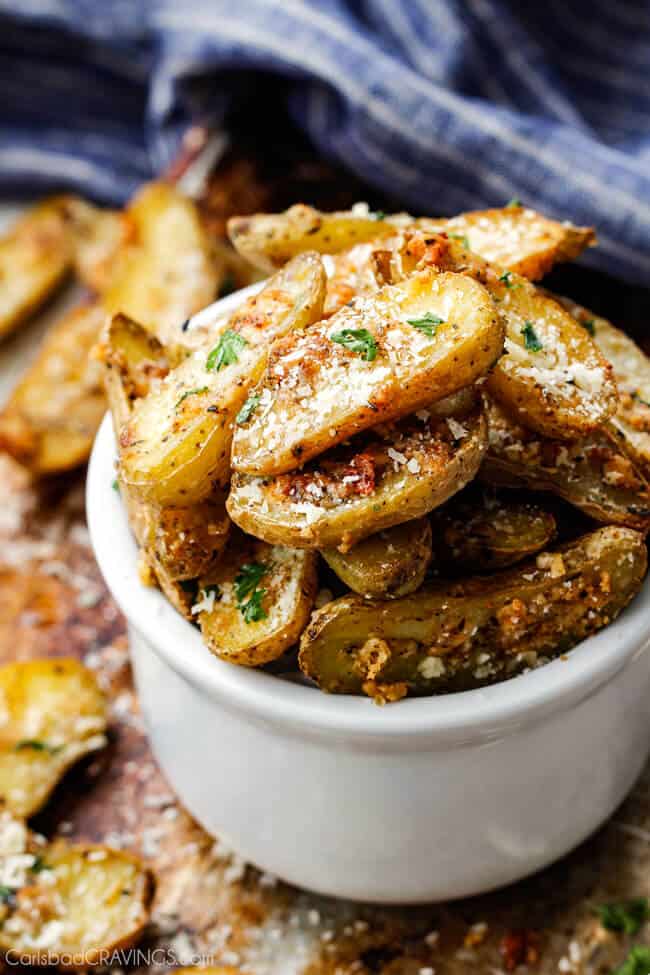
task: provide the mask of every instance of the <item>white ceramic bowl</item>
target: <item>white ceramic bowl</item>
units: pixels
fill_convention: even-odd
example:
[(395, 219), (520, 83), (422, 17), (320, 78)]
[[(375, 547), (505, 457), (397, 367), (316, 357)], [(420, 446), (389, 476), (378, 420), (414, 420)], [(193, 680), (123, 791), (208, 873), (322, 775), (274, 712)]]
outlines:
[[(246, 859), (289, 882), (327, 894), (377, 902), (412, 902), (447, 899), (479, 893), (517, 880), (567, 853), (601, 824), (623, 799), (644, 765), (650, 749), (650, 587), (649, 582), (616, 623), (544, 668), (488, 688), (434, 698), (406, 700), (381, 708), (362, 698), (325, 695), (314, 689), (224, 662), (208, 653), (197, 629), (175, 612), (158, 591), (143, 587), (137, 578), (136, 549), (118, 493), (113, 489), (115, 446), (108, 416), (97, 437), (88, 475), (88, 520), (96, 556), (108, 585), (128, 621), (138, 693), (157, 760), (182, 801), (208, 831), (223, 838)], [(233, 296), (217, 306), (229, 311), (241, 296)]]

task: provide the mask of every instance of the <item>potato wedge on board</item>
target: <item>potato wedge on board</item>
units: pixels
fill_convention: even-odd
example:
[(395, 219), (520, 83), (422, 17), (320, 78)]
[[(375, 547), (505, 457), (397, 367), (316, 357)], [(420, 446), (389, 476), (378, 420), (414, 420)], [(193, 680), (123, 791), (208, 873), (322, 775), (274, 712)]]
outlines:
[(309, 617), (317, 589), (316, 553), (273, 546), (238, 533), (233, 537), (223, 558), (207, 579), (200, 580), (199, 600), (191, 610), (198, 620), (204, 640), (211, 652), (228, 661), (245, 666), (260, 666), (276, 659), (296, 642)]
[(480, 479), (498, 486), (528, 488), (532, 490), (550, 492), (564, 499), (597, 521), (624, 525), (646, 532), (650, 529), (650, 490), (646, 478), (627, 455), (618, 439), (608, 427), (582, 440), (569, 443), (541, 437), (512, 420), (502, 408), (492, 401), (488, 410), (489, 449), (479, 473)]
[(126, 218), (132, 229), (132, 240), (117, 259), (118, 265), (103, 296), (105, 307), (110, 314), (124, 313), (144, 325), (163, 341), (177, 339), (182, 322), (215, 300), (220, 284), (220, 271), (215, 261), (195, 204), (170, 185), (160, 182), (147, 184), (136, 196), (127, 209)]
[(320, 550), (320, 554), (335, 573), (351, 590), (365, 597), (389, 599), (404, 596), (416, 590), (423, 582), (432, 554), (432, 543), (431, 526), (428, 519), (422, 518), (403, 523), (370, 536), (357, 544), (348, 553), (342, 553), (334, 548)]
[(457, 571), (488, 571), (513, 565), (548, 546), (557, 534), (554, 515), (533, 503), (513, 500), (499, 496), (489, 489), (477, 490), (472, 486), (433, 512), (431, 518), (434, 555), (434, 565), (440, 567), (442, 572)]
[(133, 945), (139, 940), (149, 919), (149, 908), (152, 892), (152, 878), (137, 857), (102, 846), (71, 846), (59, 841), (39, 850), (24, 884), (10, 892), (0, 909), (0, 952), (28, 958), (31, 965), (48, 965), (52, 956), (60, 956), (58, 967), (76, 971), (99, 963), (101, 956)]
[(0, 668), (0, 800), (13, 814), (27, 818), (42, 807), (65, 772), (82, 757), (106, 745), (107, 711), (106, 702), (93, 673), (71, 658), (11, 663)]
[(262, 291), (250, 298), (216, 329), (208, 346), (201, 347), (167, 376), (149, 396), (138, 402), (120, 437), (120, 477), (142, 496), (157, 503), (185, 505), (203, 500), (217, 487), (226, 487), (230, 478), (230, 454), (234, 422), (254, 409), (256, 398), (248, 399), (248, 394), (263, 371), (271, 343), (294, 329), (303, 329), (321, 317), (325, 288), (325, 274), (319, 255), (307, 253), (295, 259), (273, 277)]
[(228, 224), (228, 231), (235, 248), (255, 265), (268, 271), (277, 267), (304, 250), (316, 250), (322, 253), (337, 254), (369, 241), (378, 241), (389, 236), (400, 228), (421, 229), (425, 232), (438, 231), (465, 240), (472, 250), (483, 257), (532, 279), (538, 279), (548, 272), (555, 263), (572, 260), (596, 241), (593, 229), (552, 220), (528, 208), (516, 205), (502, 208), (463, 213), (450, 219), (427, 217), (417, 219), (405, 214), (373, 214), (361, 205), (348, 212), (324, 213), (299, 203), (283, 213), (233, 217)]
[(486, 450), (487, 432), (482, 406), (469, 390), (433, 405), (397, 423), (382, 425), (319, 457), (300, 470), (267, 478), (234, 473), (227, 505), (231, 519), (246, 531), (271, 543), (311, 548), (338, 548), (344, 553), (363, 538), (401, 523), (422, 517), (468, 483), (476, 473)]
[(52, 197), (28, 210), (0, 238), (0, 339), (12, 332), (47, 301), (63, 281), (71, 266), (73, 249), (71, 236), (65, 212), (65, 197)]
[(409, 414), (466, 387), (488, 371), (502, 351), (503, 326), (495, 305), (480, 284), (463, 275), (441, 273), (429, 268), (398, 285), (385, 287), (371, 297), (357, 299), (324, 323), (275, 344), (263, 378), (256, 390), (256, 405), (237, 427), (233, 439), (232, 464), (235, 471), (265, 476), (290, 471), (360, 431)]
[(133, 236), (133, 226), (125, 212), (99, 208), (77, 197), (68, 197), (65, 206), (73, 243), (73, 264), (75, 273), (81, 282), (97, 294), (103, 294), (110, 284), (116, 272), (118, 264)]
[(613, 620), (639, 590), (647, 569), (647, 552), (643, 536), (626, 528), (608, 525), (517, 568), (451, 583), (426, 584), (417, 592), (400, 600), (372, 601), (353, 596), (339, 598), (314, 613), (301, 639), (299, 660), (302, 671), (326, 691), (340, 693), (367, 693), (380, 703), (410, 694), (430, 694), (479, 686), (535, 666), (569, 649)]
[(626, 333), (617, 328), (610, 322), (567, 298), (553, 296), (589, 333), (605, 358), (611, 363), (619, 393), (618, 409), (609, 422), (622, 440), (625, 450), (641, 468), (646, 476), (650, 476), (650, 359)]
[(557, 302), (520, 275), (492, 265), (464, 248), (460, 243), (445, 236), (405, 232), (400, 243), (394, 240), (390, 249), (376, 253), (375, 260), (380, 276), (389, 280), (400, 280), (423, 267), (431, 266), (468, 275), (483, 284), (497, 305), (506, 327), (505, 350), (488, 377), (487, 385), (492, 394), (527, 426), (544, 434), (569, 440), (576, 439), (597, 428), (615, 412), (618, 396), (612, 368), (585, 330)]
[(75, 468), (87, 460), (95, 434), (106, 408), (101, 366), (90, 354), (104, 322), (104, 312), (98, 303), (90, 301), (75, 308), (61, 319), (46, 336), (35, 358), (0, 413), (0, 446), (37, 476), (51, 475)]

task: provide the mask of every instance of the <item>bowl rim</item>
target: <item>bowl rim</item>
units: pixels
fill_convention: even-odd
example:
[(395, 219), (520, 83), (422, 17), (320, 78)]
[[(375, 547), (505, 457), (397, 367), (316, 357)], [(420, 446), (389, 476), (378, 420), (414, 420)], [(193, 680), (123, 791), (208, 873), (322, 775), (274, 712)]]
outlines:
[[(650, 640), (650, 578), (645, 579), (641, 590), (617, 620), (564, 655), (532, 671), (483, 688), (432, 697), (408, 698), (381, 708), (365, 697), (329, 695), (265, 672), (235, 665), (215, 657), (202, 642), (199, 630), (179, 614), (158, 590), (142, 585), (138, 575), (137, 550), (118, 491), (113, 489), (116, 449), (110, 414), (106, 414), (97, 435), (90, 460), (86, 489), (88, 526), (95, 556), (108, 587), (130, 624), (177, 673), (224, 705), (258, 719), (284, 725), (302, 733), (341, 734), (360, 741), (381, 738), (410, 743), (420, 739), (431, 745), (489, 741), (580, 703), (616, 675)], [(218, 301), (194, 317), (192, 325), (208, 324), (236, 307), (247, 296), (261, 287), (257, 284)]]

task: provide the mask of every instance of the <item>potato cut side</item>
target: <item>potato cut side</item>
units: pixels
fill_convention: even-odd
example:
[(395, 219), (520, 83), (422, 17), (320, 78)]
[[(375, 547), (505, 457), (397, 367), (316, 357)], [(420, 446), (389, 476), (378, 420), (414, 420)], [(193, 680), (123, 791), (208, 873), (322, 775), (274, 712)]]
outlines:
[(423, 582), (432, 554), (432, 534), (429, 519), (421, 518), (398, 525), (370, 536), (357, 544), (348, 553), (341, 553), (336, 548), (324, 549), (320, 553), (330, 567), (349, 588), (361, 595), (374, 598), (397, 598), (415, 591)]
[(351, 211), (324, 213), (304, 204), (296, 204), (283, 213), (232, 217), (228, 222), (228, 233), (235, 248), (254, 265), (268, 271), (280, 267), (293, 257), (305, 251), (333, 254), (368, 240), (377, 240), (394, 232), (394, 225), (387, 221), (360, 208), (359, 214)]
[(637, 468), (624, 449), (624, 443), (607, 428), (582, 440), (569, 443), (541, 437), (513, 421), (497, 404), (491, 403), (489, 410), (489, 450), (479, 473), (481, 479), (493, 484), (511, 487), (524, 487), (537, 491), (546, 491), (559, 496), (599, 522), (625, 525), (645, 532), (650, 529), (650, 489), (643, 472)]
[(554, 296), (592, 337), (603, 355), (612, 365), (619, 394), (618, 407), (610, 422), (617, 434), (623, 440), (626, 452), (630, 454), (643, 471), (646, 477), (650, 476), (650, 360), (631, 338), (610, 322), (567, 298)]
[(294, 329), (301, 329), (321, 318), (326, 276), (317, 254), (304, 254), (297, 258), (271, 279), (260, 293), (248, 299), (229, 320), (220, 322), (208, 344), (199, 348), (179, 366), (170, 372), (146, 398), (138, 402), (120, 437), (120, 477), (142, 496), (157, 503), (187, 505), (205, 499), (215, 487), (227, 486), (230, 476), (230, 451), (235, 420), (253, 412), (257, 403), (256, 397), (248, 398), (250, 391), (263, 372), (271, 343)]
[(125, 212), (99, 208), (77, 197), (71, 197), (66, 200), (65, 211), (69, 221), (73, 244), (73, 264), (75, 273), (79, 280), (97, 294), (103, 294), (109, 286), (119, 266), (119, 262), (134, 237), (134, 228), (132, 222)]
[[(63, 956), (59, 967), (75, 970), (100, 963), (101, 954), (131, 947), (138, 941), (148, 921), (152, 887), (151, 876), (137, 857), (102, 846), (70, 846), (60, 841), (39, 850), (25, 876), (23, 884), (15, 890), (9, 885), (9, 894), (0, 909), (0, 951), (27, 956), (31, 965), (48, 965), (48, 956), (57, 955)], [(65, 955), (74, 957), (66, 964)]]
[(424, 230), (428, 224), (433, 229), (447, 233), (449, 237), (462, 241), (465, 246), (486, 260), (515, 272), (531, 280), (538, 280), (550, 271), (555, 264), (574, 260), (587, 248), (597, 243), (593, 228), (575, 226), (569, 223), (552, 220), (529, 208), (517, 205), (501, 208), (466, 212), (445, 221), (431, 221), (424, 217), (417, 225)]
[(144, 546), (154, 557), (154, 567), (163, 566), (172, 580), (195, 579), (209, 571), (224, 548), (229, 535), (230, 521), (225, 509), (225, 494), (198, 503), (189, 507), (153, 506), (148, 521), (148, 531)]
[(185, 320), (212, 302), (218, 293), (221, 275), (195, 204), (170, 185), (158, 182), (149, 184), (138, 193), (127, 209), (126, 219), (130, 229), (130, 241), (116, 259), (117, 265), (104, 295), (105, 307), (110, 314), (123, 313), (141, 323), (164, 341), (176, 339)]
[(232, 538), (225, 556), (207, 579), (201, 580), (198, 599), (192, 610), (199, 623), (204, 640), (211, 652), (228, 661), (245, 666), (259, 666), (276, 659), (297, 641), (309, 617), (317, 588), (316, 553), (265, 544), (258, 540), (238, 534)]
[(234, 473), (227, 505), (230, 516), (242, 529), (271, 543), (311, 548), (338, 548), (344, 553), (364, 538), (398, 524), (420, 518), (467, 484), (476, 474), (486, 450), (487, 430), (482, 406), (469, 391), (422, 410), (398, 423), (384, 424), (321, 456), (301, 470), (264, 478)]
[(300, 643), (300, 668), (325, 691), (340, 693), (366, 693), (380, 703), (410, 694), (430, 694), (479, 686), (541, 664), (572, 647), (611, 622), (638, 592), (647, 569), (647, 552), (642, 534), (623, 528), (609, 525), (555, 550), (538, 554), (535, 560), (494, 575), (470, 578), (454, 583), (427, 584), (417, 592), (400, 600), (370, 601), (354, 595), (336, 600), (314, 613)]
[(62, 658), (8, 664), (0, 669), (0, 800), (17, 816), (30, 817), (42, 807), (65, 772), (83, 756), (106, 745), (107, 712), (105, 700), (92, 673), (75, 660)]
[(554, 515), (535, 504), (517, 501), (501, 496), (489, 489), (477, 490), (472, 486), (435, 511), (431, 517), (435, 566), (443, 572), (470, 571), (488, 571), (513, 565), (548, 546), (557, 534)]
[(72, 240), (65, 213), (65, 197), (53, 197), (30, 209), (16, 221), (0, 239), (0, 338), (10, 334), (46, 302), (63, 281), (71, 266), (72, 254)]
[(488, 371), (502, 351), (503, 327), (494, 303), (481, 285), (466, 276), (426, 269), (400, 284), (383, 288), (371, 297), (357, 299), (326, 322), (301, 334), (293, 334), (274, 346), (264, 377), (255, 391), (258, 400), (255, 409), (234, 432), (232, 460), (234, 470), (244, 473), (262, 475), (280, 474), (296, 468), (358, 432), (411, 413), (464, 388)]
[(104, 312), (99, 304), (91, 302), (79, 306), (63, 317), (46, 336), (35, 359), (11, 395), (0, 415), (0, 447), (38, 476), (60, 473), (77, 467), (87, 461), (95, 434), (106, 408), (101, 365), (90, 355), (104, 322)]

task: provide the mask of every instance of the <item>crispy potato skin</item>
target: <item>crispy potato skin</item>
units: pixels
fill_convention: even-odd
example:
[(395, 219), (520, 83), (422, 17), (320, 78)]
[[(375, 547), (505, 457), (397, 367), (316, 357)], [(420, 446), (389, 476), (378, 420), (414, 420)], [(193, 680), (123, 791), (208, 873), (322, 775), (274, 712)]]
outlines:
[(625, 525), (643, 532), (650, 530), (650, 490), (646, 478), (626, 454), (624, 443), (607, 428), (580, 441), (568, 443), (541, 437), (512, 420), (502, 408), (492, 401), (488, 410), (489, 450), (479, 472), (480, 479), (498, 486), (522, 487), (556, 494), (599, 522)]
[(476, 473), (486, 450), (487, 429), (482, 406), (470, 391), (462, 397), (452, 397), (396, 424), (381, 426), (355, 439), (348, 445), (319, 457), (301, 471), (265, 478), (234, 473), (227, 505), (230, 516), (242, 529), (271, 543), (310, 548), (337, 548), (343, 553), (366, 537), (401, 523), (422, 517), (468, 483)]
[(202, 226), (196, 205), (168, 183), (154, 182), (145, 186), (130, 203), (125, 217), (128, 227), (126, 242), (117, 255), (102, 299), (109, 314), (123, 313), (141, 323), (163, 341), (174, 341), (178, 337), (180, 326), (186, 319), (212, 302), (216, 296), (221, 282), (221, 271), (214, 258), (206, 232)]
[(488, 571), (513, 565), (548, 546), (556, 535), (556, 522), (552, 514), (535, 504), (505, 499), (488, 490), (477, 491), (470, 487), (433, 512), (431, 518), (435, 557), (434, 565), (444, 567), (444, 571)]
[(53, 294), (65, 278), (71, 266), (72, 256), (72, 241), (65, 213), (66, 197), (53, 197), (28, 210), (0, 239), (0, 339), (11, 333), (40, 308)]
[[(98, 965), (101, 954), (128, 948), (139, 940), (149, 919), (149, 908), (153, 891), (152, 877), (137, 857), (104, 846), (72, 845), (59, 841), (39, 850), (42, 866), (14, 895), (11, 901), (0, 909), (4, 915), (0, 933), (0, 951), (28, 954), (32, 965), (48, 965), (48, 954), (75, 955), (83, 959), (83, 965)], [(60, 968), (77, 971), (79, 963), (75, 961), (71, 965), (59, 964)], [(47, 946), (43, 946), (45, 931)]]
[(82, 757), (106, 745), (107, 712), (106, 701), (97, 684), (94, 674), (75, 660), (62, 658), (13, 663), (0, 668), (0, 693), (3, 721), (0, 725), (0, 801), (15, 815), (27, 818), (37, 812), (44, 804), (66, 771)]
[(518, 568), (452, 583), (427, 584), (416, 593), (397, 601), (369, 601), (354, 595), (335, 600), (313, 614), (300, 642), (300, 668), (325, 691), (340, 693), (367, 693), (380, 703), (409, 693), (428, 694), (477, 686), (509, 676), (567, 650), (612, 621), (639, 590), (647, 568), (647, 552), (643, 536), (626, 528), (608, 525)]
[[(164, 505), (186, 505), (204, 500), (217, 487), (226, 487), (230, 478), (230, 451), (235, 420), (255, 382), (263, 371), (271, 343), (295, 329), (302, 329), (321, 317), (325, 292), (325, 274), (318, 254), (304, 254), (297, 258), (271, 279), (263, 290), (243, 304), (229, 320), (220, 322), (208, 343), (200, 347), (178, 367), (170, 372), (145, 399), (139, 401), (120, 435), (120, 477), (142, 497)], [(209, 370), (210, 354), (233, 332), (238, 343), (234, 359), (219, 369)]]
[(632, 339), (610, 322), (567, 298), (552, 296), (589, 332), (603, 355), (612, 365), (619, 393), (618, 408), (611, 420), (612, 427), (623, 441), (625, 450), (641, 469), (646, 477), (650, 477), (650, 360)]
[[(201, 580), (199, 595), (216, 585), (219, 591), (212, 607), (196, 613), (203, 637), (211, 652), (230, 662), (249, 667), (260, 666), (276, 659), (297, 641), (308, 620), (317, 589), (316, 553), (271, 546), (238, 533), (233, 537), (225, 555), (207, 579)], [(237, 603), (236, 580), (243, 566), (251, 564), (261, 565), (267, 568), (257, 588), (264, 591), (261, 606), (264, 618), (247, 622), (244, 613)]]
[(418, 589), (424, 579), (432, 554), (432, 536), (430, 522), (425, 518), (404, 523), (370, 536), (356, 545), (348, 553), (342, 553), (335, 549), (323, 549), (320, 553), (330, 567), (351, 590), (366, 597), (387, 599), (405, 596)]
[[(260, 397), (259, 407), (234, 433), (231, 465), (237, 472), (265, 476), (294, 470), (319, 454), (363, 430), (408, 415), (469, 385), (489, 370), (502, 351), (504, 330), (497, 308), (481, 285), (465, 276), (426, 269), (398, 285), (385, 287), (368, 298), (357, 299), (327, 321), (274, 346), (264, 376), (255, 391)], [(371, 345), (370, 357), (337, 341), (347, 333), (362, 334)], [(411, 324), (428, 315), (440, 320), (433, 335)]]
[(0, 415), (0, 446), (38, 477), (56, 474), (76, 468), (87, 460), (95, 434), (106, 408), (101, 366), (90, 354), (104, 322), (104, 313), (100, 305), (91, 301), (71, 310), (46, 336), (35, 359), (11, 395)]

